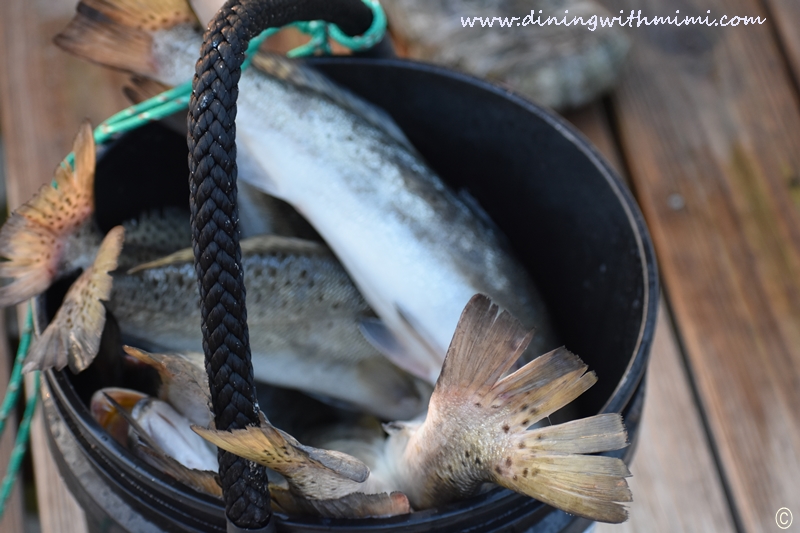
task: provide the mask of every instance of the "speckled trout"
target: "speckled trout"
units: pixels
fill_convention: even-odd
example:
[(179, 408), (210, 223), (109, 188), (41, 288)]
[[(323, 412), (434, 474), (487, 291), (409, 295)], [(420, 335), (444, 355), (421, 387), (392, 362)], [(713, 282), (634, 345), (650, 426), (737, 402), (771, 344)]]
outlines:
[[(487, 294), (529, 326), (539, 330), (530, 354), (537, 355), (556, 346), (544, 305), (522, 266), (512, 256), (486, 214), (474, 203), (449, 189), (422, 158), (387, 114), (302, 64), (271, 56), (258, 55), (241, 77), (237, 129), (239, 178), (292, 205), (317, 231), (334, 252), (380, 320), (364, 321), (361, 328), (372, 343), (401, 367), (434, 384), (463, 306), (476, 293)], [(192, 79), (202, 39), (199, 23), (186, 0), (143, 0), (134, 4), (124, 0), (82, 0), (75, 18), (55, 40), (64, 50), (108, 66), (128, 70), (170, 86)]]
[[(75, 141), (76, 169), (58, 167), (55, 186), (44, 185), (34, 198), (15, 212), (0, 231), (0, 254), (8, 260), (0, 263), (0, 277), (12, 280), (0, 289), (0, 304), (10, 305), (42, 293), (58, 278), (84, 270), (70, 287), (57, 314), (31, 347), (24, 370), (71, 367), (76, 373), (86, 368), (97, 354), (108, 308), (116, 317), (124, 338), (136, 345), (173, 351), (203, 353), (198, 289), (192, 250), (187, 248), (130, 270), (116, 268), (153, 255), (149, 242), (158, 250), (170, 249), (189, 235), (185, 216), (176, 234), (147, 230), (145, 219), (112, 229), (104, 238), (92, 220), (95, 149), (90, 126), (85, 123)], [(364, 338), (359, 324), (377, 318), (325, 243), (272, 234), (243, 240), (242, 245), (248, 301), (248, 319), (255, 377), (261, 381), (343, 401), (388, 420), (409, 417), (424, 411), (431, 387), (397, 367)], [(126, 234), (132, 235), (131, 244), (122, 245)]]

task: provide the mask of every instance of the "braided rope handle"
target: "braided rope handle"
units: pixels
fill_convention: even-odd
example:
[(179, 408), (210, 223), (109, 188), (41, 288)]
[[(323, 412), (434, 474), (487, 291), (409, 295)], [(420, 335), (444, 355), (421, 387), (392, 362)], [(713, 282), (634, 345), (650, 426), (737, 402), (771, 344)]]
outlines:
[[(203, 343), (216, 429), (229, 430), (258, 425), (258, 410), (250, 350), (238, 224), (235, 125), (238, 84), (248, 42), (265, 29), (305, 20), (323, 20), (334, 23), (350, 36), (367, 31), (372, 21), (372, 11), (360, 0), (229, 0), (209, 24), (196, 68), (188, 118), (191, 220), (196, 272), (200, 291)], [(220, 449), (219, 454), (219, 472), (228, 519), (238, 528), (259, 529), (269, 523), (271, 514), (266, 469)]]

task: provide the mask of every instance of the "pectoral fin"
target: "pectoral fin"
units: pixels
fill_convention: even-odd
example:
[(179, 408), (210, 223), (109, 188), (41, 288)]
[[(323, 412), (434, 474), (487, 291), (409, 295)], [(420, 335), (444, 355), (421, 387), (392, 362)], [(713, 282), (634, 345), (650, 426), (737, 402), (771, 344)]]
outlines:
[(409, 352), (400, 342), (391, 330), (379, 318), (368, 317), (360, 319), (359, 328), (363, 336), (374, 348), (380, 352), (390, 361), (398, 367), (413, 375), (427, 381), (431, 381), (431, 367), (425, 359)]
[(285, 477), (293, 493), (302, 497), (315, 500), (336, 499), (356, 491), (369, 476), (369, 470), (366, 465), (349, 455), (338, 452), (309, 447), (301, 444), (291, 436), (270, 424), (262, 416), (262, 425), (258, 427), (248, 427), (242, 430), (226, 431), (211, 430), (195, 426), (191, 428), (202, 437), (218, 447), (272, 469)]
[(97, 354), (106, 318), (106, 310), (102, 301), (106, 301), (110, 296), (112, 285), (112, 278), (108, 273), (116, 269), (124, 237), (124, 230), (118, 226), (110, 231), (103, 241), (92, 266), (82, 273), (70, 288), (53, 320), (39, 337), (33, 343), (23, 368), (23, 372), (53, 368), (62, 369), (68, 364), (74, 373), (79, 373), (90, 365)]

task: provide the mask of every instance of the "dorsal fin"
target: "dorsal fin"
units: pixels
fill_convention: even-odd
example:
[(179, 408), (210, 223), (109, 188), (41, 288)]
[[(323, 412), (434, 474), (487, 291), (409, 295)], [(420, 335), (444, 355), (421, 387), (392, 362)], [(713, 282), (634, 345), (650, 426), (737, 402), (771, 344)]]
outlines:
[(415, 150), (402, 131), (390, 116), (384, 111), (335, 83), (310, 67), (299, 62), (276, 55), (263, 52), (259, 52), (254, 58), (252, 66), (267, 75), (283, 81), (296, 87), (308, 90), (328, 99), (338, 105), (359, 116), (375, 127), (384, 132), (403, 147), (416, 154)]

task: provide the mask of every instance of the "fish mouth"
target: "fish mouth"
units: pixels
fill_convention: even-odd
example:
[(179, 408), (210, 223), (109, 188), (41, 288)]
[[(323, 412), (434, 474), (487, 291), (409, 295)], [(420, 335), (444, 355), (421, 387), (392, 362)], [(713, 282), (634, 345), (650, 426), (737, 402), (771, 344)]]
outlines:
[(147, 397), (146, 395), (132, 390), (116, 388), (98, 390), (91, 399), (90, 410), (93, 417), (103, 429), (107, 431), (116, 441), (126, 447), (128, 439), (128, 423), (119, 411), (121, 406), (129, 415), (136, 404)]

